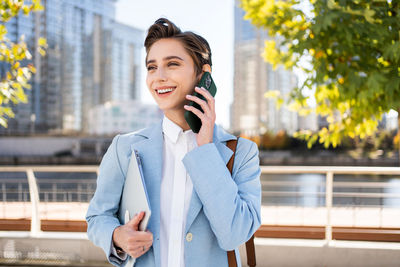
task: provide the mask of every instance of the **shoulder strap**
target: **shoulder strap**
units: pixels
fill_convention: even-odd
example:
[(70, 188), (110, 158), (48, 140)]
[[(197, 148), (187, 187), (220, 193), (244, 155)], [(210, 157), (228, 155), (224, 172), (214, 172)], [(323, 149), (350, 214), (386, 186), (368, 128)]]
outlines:
[[(255, 267), (256, 265), (255, 247), (254, 244), (254, 234), (246, 243), (246, 245), (247, 263), (249, 267)], [(231, 140), (227, 141), (227, 147), (231, 149), (233, 152), (233, 154), (227, 164), (227, 168), (228, 168), (231, 174), (232, 174), (233, 166), (235, 155), (235, 153), (239, 137), (238, 136), (236, 140)], [(228, 263), (229, 267), (238, 267), (236, 259), (235, 250), (231, 250), (233, 251), (227, 251)]]
[(227, 164), (227, 167), (231, 174), (232, 174), (233, 166), (235, 155), (235, 153), (237, 145), (238, 139), (234, 140), (230, 140), (226, 142), (227, 147), (233, 151), (233, 154)]

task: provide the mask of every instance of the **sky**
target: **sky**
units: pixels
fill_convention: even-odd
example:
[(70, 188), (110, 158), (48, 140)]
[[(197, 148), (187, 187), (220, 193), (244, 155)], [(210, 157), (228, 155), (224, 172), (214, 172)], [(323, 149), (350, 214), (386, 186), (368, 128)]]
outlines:
[[(150, 1), (136, 0), (118, 0), (116, 4), (116, 17), (117, 21), (134, 27), (143, 30), (145, 33), (149, 27), (156, 20), (161, 17), (165, 17), (169, 19), (184, 31), (189, 30), (201, 35), (209, 42), (212, 52), (212, 56), (213, 66), (212, 75), (217, 88), (217, 93), (215, 97), (216, 105), (216, 123), (221, 125), (227, 129), (230, 125), (230, 107), (233, 97), (233, 78), (234, 16), (234, 0), (204, 0), (200, 1), (188, 0), (154, 0)], [(144, 63), (144, 50), (143, 48), (142, 57), (141, 98), (143, 102), (156, 104), (147, 89), (145, 82), (146, 69)]]

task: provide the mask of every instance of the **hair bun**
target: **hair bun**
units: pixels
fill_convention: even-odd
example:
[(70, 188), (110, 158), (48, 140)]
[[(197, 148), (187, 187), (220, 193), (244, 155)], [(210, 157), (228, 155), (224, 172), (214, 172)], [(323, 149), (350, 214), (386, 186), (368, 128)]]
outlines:
[(169, 25), (168, 20), (164, 18), (160, 18), (158, 19), (153, 23), (156, 24), (166, 26), (168, 27)]

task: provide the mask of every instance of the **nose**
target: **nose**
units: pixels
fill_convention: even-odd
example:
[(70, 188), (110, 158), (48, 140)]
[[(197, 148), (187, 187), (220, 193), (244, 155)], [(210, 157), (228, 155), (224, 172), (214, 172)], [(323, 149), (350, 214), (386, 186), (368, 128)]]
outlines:
[(157, 70), (157, 80), (160, 81), (166, 81), (167, 79), (167, 74), (164, 68), (160, 67)]

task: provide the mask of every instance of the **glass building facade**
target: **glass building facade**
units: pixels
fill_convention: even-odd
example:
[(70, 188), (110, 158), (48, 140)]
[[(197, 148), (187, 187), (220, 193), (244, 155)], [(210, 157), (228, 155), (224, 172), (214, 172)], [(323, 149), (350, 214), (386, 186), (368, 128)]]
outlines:
[[(0, 133), (13, 134), (19, 133), (24, 134), (31, 132), (55, 132), (59, 133), (87, 131), (89, 109), (93, 107), (111, 100), (121, 100), (138, 99), (139, 81), (140, 48), (142, 44), (143, 34), (140, 30), (115, 22), (115, 0), (42, 0), (44, 11), (32, 14), (28, 17), (20, 15), (7, 24), (10, 38), (14, 41), (22, 34), (26, 34), (26, 40), (33, 55), (33, 63), (38, 70), (31, 81), (33, 90), (27, 91), (30, 101), (26, 104), (20, 104), (15, 107), (16, 119), (10, 119), (8, 129), (0, 128)], [(46, 56), (42, 57), (36, 52), (36, 44), (39, 37), (47, 38), (48, 47), (46, 51)]]
[(112, 70), (113, 74), (112, 79), (112, 84), (111, 88), (113, 88), (106, 96), (108, 101), (122, 101), (130, 99), (140, 99), (140, 90), (136, 89), (140, 87), (140, 65), (144, 65), (140, 58), (143, 45), (144, 35), (143, 31), (135, 29), (129, 26), (115, 22), (114, 27), (113, 35), (112, 58), (113, 58), (112, 65)]

